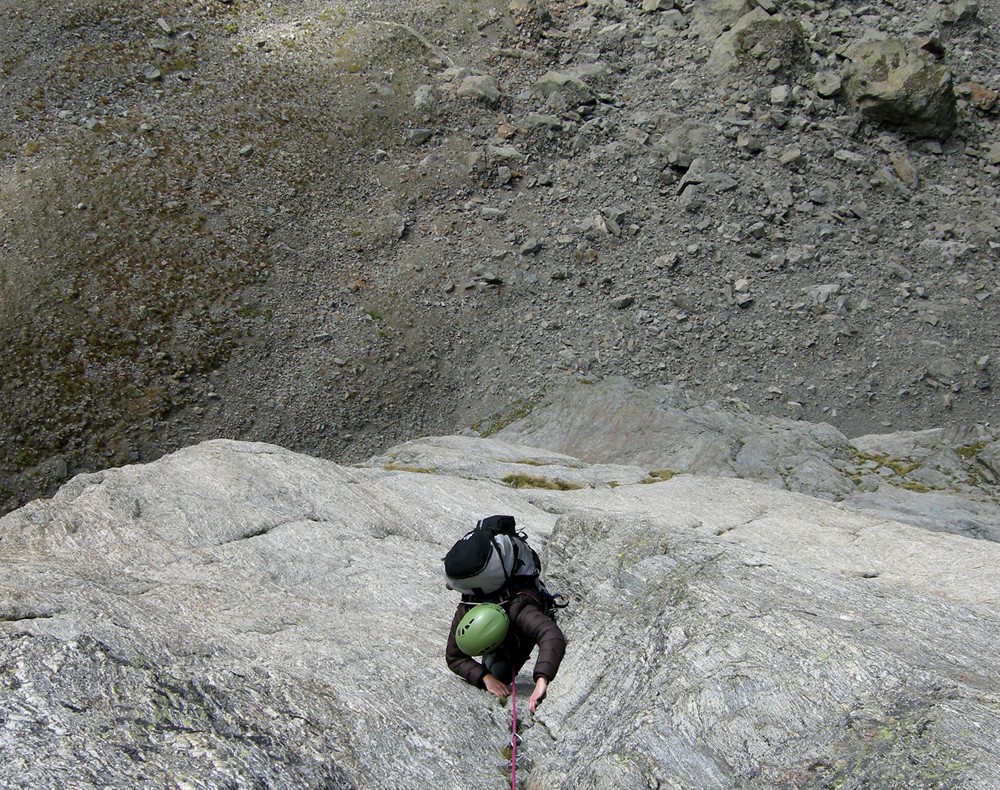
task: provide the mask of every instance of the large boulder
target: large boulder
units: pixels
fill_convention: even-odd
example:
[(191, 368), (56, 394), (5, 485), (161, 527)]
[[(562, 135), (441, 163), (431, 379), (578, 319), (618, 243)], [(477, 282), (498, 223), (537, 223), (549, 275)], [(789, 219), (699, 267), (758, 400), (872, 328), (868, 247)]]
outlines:
[(473, 75), (464, 78), (457, 90), (458, 97), (469, 98), (490, 105), (494, 105), (499, 102), (501, 95), (495, 78), (489, 75)]
[(772, 16), (759, 7), (741, 17), (731, 29), (719, 36), (712, 49), (708, 64), (710, 70), (718, 74), (736, 71), (769, 72), (791, 75), (801, 72), (809, 63), (810, 51), (804, 29), (799, 21), (776, 15)]
[[(573, 599), (560, 618), (570, 649), (544, 705), (532, 717), (518, 694), (522, 739), (518, 778), (527, 786), (553, 788), (965, 787), (983, 790), (1000, 786), (997, 639), (1000, 627), (1000, 546), (866, 516), (823, 501), (743, 480), (685, 475), (650, 477), (643, 466), (593, 465), (553, 451), (468, 436), (412, 441), (362, 465), (342, 466), (261, 444), (216, 441), (179, 451), (154, 463), (76, 477), (48, 501), (37, 501), (0, 520), (0, 785), (30, 787), (194, 787), (465, 788), (501, 786), (512, 711), (447, 671), (442, 651), (455, 601), (439, 574), (445, 550), (484, 514), (511, 513), (542, 553), (549, 585)], [(530, 688), (530, 662), (518, 684)]]
[(997, 435), (983, 426), (856, 437), (850, 440), (833, 426), (755, 415), (738, 400), (697, 404), (683, 390), (672, 386), (637, 388), (624, 378), (610, 377), (600, 381), (555, 388), (534, 410), (496, 432), (495, 437), (577, 457), (593, 464), (639, 464), (651, 471), (741, 477), (813, 496), (832, 499), (873, 514), (928, 528), (1000, 542), (1000, 507), (993, 467), (999, 469)]
[(550, 103), (559, 103), (572, 107), (595, 103), (597, 96), (591, 87), (578, 76), (569, 72), (548, 71), (538, 78), (532, 86), (532, 92), (537, 96)]
[(878, 124), (894, 128), (914, 137), (945, 139), (951, 135), (956, 125), (956, 102), (952, 73), (938, 58), (935, 53), (923, 47), (920, 40), (908, 38), (863, 41), (848, 48), (845, 53), (849, 61), (844, 89), (846, 95), (868, 119)]

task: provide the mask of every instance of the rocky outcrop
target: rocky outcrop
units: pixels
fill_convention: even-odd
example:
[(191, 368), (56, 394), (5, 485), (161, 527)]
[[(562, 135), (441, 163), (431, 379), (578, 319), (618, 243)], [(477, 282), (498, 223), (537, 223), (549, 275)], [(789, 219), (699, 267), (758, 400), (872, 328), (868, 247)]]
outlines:
[(700, 404), (676, 386), (638, 388), (620, 377), (588, 383), (572, 383), (556, 388), (529, 413), (497, 431), (495, 437), (573, 455), (594, 464), (637, 463), (659, 477), (681, 473), (732, 476), (843, 503), (884, 517), (938, 530), (1000, 542), (1000, 508), (995, 467), (999, 444), (997, 433), (981, 425), (962, 430), (937, 429), (848, 438), (831, 426), (755, 415), (738, 399)]
[(851, 46), (846, 53), (850, 63), (845, 88), (846, 95), (870, 121), (898, 129), (914, 136), (945, 140), (953, 133), (956, 123), (956, 101), (952, 72), (936, 58), (933, 44), (910, 39), (890, 38), (884, 40), (866, 41)]
[(646, 464), (595, 464), (553, 451), (470, 435), (411, 441), (359, 466), (343, 466), (263, 444), (214, 441), (174, 453), (156, 462), (77, 477), (49, 501), (36, 501), (0, 519), (0, 721), (0, 784), (31, 786), (136, 786), (140, 785), (440, 788), (502, 787), (511, 711), (448, 673), (442, 651), (454, 600), (441, 581), (440, 560), (449, 545), (485, 513), (512, 513), (542, 552), (550, 586), (573, 599), (560, 618), (571, 647), (547, 701), (533, 717), (519, 704), (523, 740), (517, 779), (526, 787), (779, 787), (959, 786), (986, 790), (1000, 783), (998, 669), (995, 658), (1000, 592), (1000, 546), (865, 515), (816, 498), (730, 477), (650, 475)]
[(539, 77), (532, 87), (533, 93), (550, 105), (565, 107), (575, 107), (579, 105), (591, 104), (596, 101), (596, 96), (592, 89), (578, 76), (566, 72), (548, 71)]
[(796, 20), (770, 14), (758, 7), (743, 17), (728, 31), (720, 36), (713, 46), (708, 65), (713, 72), (720, 73), (736, 70), (754, 70), (760, 73), (795, 75), (800, 72), (809, 64), (810, 52), (805, 32), (801, 24)]

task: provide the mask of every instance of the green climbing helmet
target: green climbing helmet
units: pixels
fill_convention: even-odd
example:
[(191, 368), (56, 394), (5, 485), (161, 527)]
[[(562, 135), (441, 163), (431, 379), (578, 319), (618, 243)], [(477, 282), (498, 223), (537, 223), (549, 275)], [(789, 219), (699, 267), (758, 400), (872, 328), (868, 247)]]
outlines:
[(461, 620), (456, 630), (456, 641), (460, 649), (469, 656), (480, 656), (496, 650), (503, 642), (507, 634), (509, 619), (507, 614), (502, 607), (496, 604), (479, 604), (471, 609)]

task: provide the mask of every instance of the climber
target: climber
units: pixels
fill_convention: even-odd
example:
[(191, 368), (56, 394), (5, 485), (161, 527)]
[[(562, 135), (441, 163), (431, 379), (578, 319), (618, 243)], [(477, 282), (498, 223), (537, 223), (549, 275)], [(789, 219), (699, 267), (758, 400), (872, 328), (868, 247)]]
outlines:
[[(529, 700), (529, 709), (533, 714), (546, 697), (549, 683), (554, 679), (565, 652), (566, 639), (550, 613), (561, 606), (557, 597), (549, 594), (539, 579), (540, 561), (523, 534), (514, 532), (514, 518), (509, 516), (492, 516), (479, 522), (478, 527), (456, 543), (445, 558), (445, 573), (449, 588), (464, 593), (452, 620), (446, 652), (447, 663), (450, 669), (472, 685), (482, 688), (503, 701), (511, 695), (510, 685), (537, 645), (538, 655), (532, 673), (535, 685)], [(482, 664), (472, 657), (482, 655)]]

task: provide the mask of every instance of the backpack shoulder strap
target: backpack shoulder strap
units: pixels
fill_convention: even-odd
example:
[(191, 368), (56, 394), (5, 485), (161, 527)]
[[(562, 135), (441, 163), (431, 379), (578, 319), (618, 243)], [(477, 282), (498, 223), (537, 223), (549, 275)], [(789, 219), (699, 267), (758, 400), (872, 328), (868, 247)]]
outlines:
[(512, 540), (508, 540), (513, 552), (513, 559), (510, 572), (503, 560), (504, 552), (498, 540), (498, 536), (494, 534), (491, 539), (492, 543), (497, 554), (501, 558), (500, 565), (504, 575), (504, 587), (506, 587), (510, 580), (512, 574), (512, 570), (517, 567), (517, 557), (518, 555), (516, 542)]

